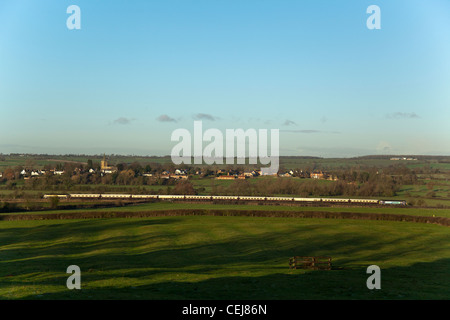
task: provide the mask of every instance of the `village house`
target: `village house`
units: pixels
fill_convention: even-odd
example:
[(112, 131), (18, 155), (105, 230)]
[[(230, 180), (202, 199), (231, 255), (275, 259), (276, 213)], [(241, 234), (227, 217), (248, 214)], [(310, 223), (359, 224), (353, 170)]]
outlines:
[(236, 176), (230, 175), (222, 175), (215, 178), (218, 180), (232, 180), (236, 179)]
[(159, 178), (164, 179), (170, 179), (170, 178), (178, 180), (181, 179), (188, 179), (188, 175), (183, 175), (171, 174), (169, 173), (165, 174), (164, 173), (168, 171), (164, 171), (163, 174), (160, 175), (159, 174)]
[(292, 177), (294, 175), (294, 171), (292, 170), (290, 170), (287, 172), (279, 174), (280, 177)]
[(325, 173), (321, 171), (319, 172), (314, 172), (310, 174), (310, 178), (315, 179), (327, 179), (328, 177), (329, 176)]
[(292, 177), (292, 174), (289, 172), (285, 172), (287, 173), (282, 173), (277, 176), (281, 177)]
[(186, 170), (182, 169), (176, 169), (175, 171), (175, 175), (185, 175), (187, 174)]
[(179, 179), (188, 179), (188, 175), (184, 174), (180, 174), (178, 175), (170, 175), (170, 178)]

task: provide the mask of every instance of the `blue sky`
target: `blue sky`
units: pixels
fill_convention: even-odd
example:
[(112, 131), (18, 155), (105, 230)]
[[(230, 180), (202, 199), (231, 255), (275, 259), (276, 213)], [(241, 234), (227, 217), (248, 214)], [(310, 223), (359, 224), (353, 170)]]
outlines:
[[(33, 1), (1, 0), (0, 8), (0, 152), (116, 154), (167, 155), (176, 143), (170, 141), (171, 132), (179, 127), (193, 130), (193, 120), (203, 120), (203, 128), (234, 129), (280, 129), (280, 155), (340, 157), (374, 154), (435, 154), (450, 155), (450, 0), (350, 1), (225, 0), (91, 1), (73, 0)], [(77, 4), (81, 10), (81, 31), (66, 28), (67, 6)], [(381, 30), (368, 30), (366, 8), (373, 3), (381, 8)]]

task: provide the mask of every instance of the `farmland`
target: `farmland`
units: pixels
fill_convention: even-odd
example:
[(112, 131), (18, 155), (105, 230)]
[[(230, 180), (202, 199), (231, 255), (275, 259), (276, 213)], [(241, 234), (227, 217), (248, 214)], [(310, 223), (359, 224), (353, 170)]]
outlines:
[[(186, 299), (247, 299), (266, 300), (332, 299), (447, 299), (450, 295), (450, 236), (448, 224), (450, 217), (450, 171), (446, 159), (424, 159), (398, 165), (400, 169), (407, 166), (414, 176), (413, 183), (397, 183), (391, 196), (331, 195), (327, 197), (345, 197), (408, 200), (407, 207), (399, 207), (331, 205), (294, 206), (283, 203), (271, 204), (225, 203), (174, 201), (147, 201), (84, 199), (63, 199), (53, 202), (42, 198), (43, 194), (88, 193), (94, 192), (135, 194), (175, 194), (177, 183), (133, 184), (93, 181), (70, 183), (71, 178), (38, 177), (34, 185), (29, 180), (13, 179), (0, 183), (0, 299), (153, 299), (157, 300)], [(212, 176), (193, 175), (189, 177), (190, 191), (197, 195), (228, 194), (238, 191), (242, 194), (257, 194), (269, 189), (276, 196), (293, 196), (310, 188), (313, 195), (327, 192), (337, 185), (357, 185), (346, 181), (315, 180), (299, 177), (257, 177), (242, 181), (219, 180)], [(397, 167), (391, 160), (374, 158), (336, 159), (298, 158), (285, 157), (281, 162), (284, 168), (304, 168), (334, 171), (345, 177), (349, 173), (375, 172), (373, 168), (395, 171)], [(8, 156), (0, 161), (0, 167), (85, 165), (90, 158), (99, 161), (100, 157), (71, 156), (33, 157)], [(289, 258), (296, 255), (332, 257), (332, 270), (293, 270), (288, 267)], [(111, 157), (116, 164), (126, 162), (130, 168), (138, 161), (160, 169), (173, 168), (167, 159), (136, 157)], [(369, 290), (366, 285), (367, 275), (366, 270), (369, 265), (378, 265), (381, 269), (381, 290)], [(81, 290), (67, 290), (68, 265), (78, 265), (81, 270)], [(365, 182), (359, 182), (360, 186), (348, 190), (363, 190)], [(374, 186), (384, 187), (384, 182)]]

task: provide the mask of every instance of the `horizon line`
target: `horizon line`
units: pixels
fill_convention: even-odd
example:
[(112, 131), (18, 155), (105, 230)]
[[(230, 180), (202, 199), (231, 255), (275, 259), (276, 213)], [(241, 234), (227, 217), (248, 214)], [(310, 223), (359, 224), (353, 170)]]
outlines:
[[(0, 156), (16, 156), (14, 155), (23, 156), (85, 156), (116, 156), (137, 157), (150, 158), (154, 157), (163, 158), (169, 158), (172, 156), (170, 154), (166, 155), (149, 155), (127, 154), (122, 154), (112, 153), (108, 154), (104, 153), (95, 154), (79, 153), (66, 153), (62, 154), (54, 153), (18, 153), (14, 152), (10, 153), (1, 153), (0, 151)], [(365, 154), (367, 155), (351, 156), (339, 156), (329, 157), (320, 156), (304, 155), (279, 155), (279, 158), (285, 157), (308, 158), (328, 159), (339, 158), (353, 158), (376, 157), (385, 157), (389, 158), (402, 157), (450, 157), (450, 155), (440, 154)], [(250, 157), (232, 157), (235, 159), (250, 159)], [(195, 159), (193, 156), (190, 158)], [(212, 156), (211, 159), (215, 159)], [(227, 159), (224, 156), (223, 159)]]

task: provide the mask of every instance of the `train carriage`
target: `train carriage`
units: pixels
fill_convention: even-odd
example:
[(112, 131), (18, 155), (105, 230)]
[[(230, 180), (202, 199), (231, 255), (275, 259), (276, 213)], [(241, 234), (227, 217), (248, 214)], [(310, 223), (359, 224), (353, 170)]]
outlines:
[(183, 195), (159, 195), (159, 199), (168, 200), (181, 199), (185, 199), (185, 196)]
[(68, 195), (44, 195), (43, 198), (46, 199), (52, 198), (67, 199), (68, 197)]
[(132, 195), (132, 198), (135, 199), (135, 198), (138, 199), (157, 199), (158, 197), (158, 195)]
[(267, 200), (270, 201), (293, 201), (294, 198), (292, 197), (267, 197)]
[(351, 203), (357, 203), (372, 204), (376, 204), (380, 201), (379, 200), (371, 199), (350, 199), (351, 201)]
[(240, 196), (239, 199), (242, 200), (259, 201), (263, 201), (267, 198), (264, 197), (256, 196)]
[(101, 194), (101, 198), (108, 199), (127, 199), (132, 198), (132, 195), (130, 194)]
[(70, 197), (73, 198), (100, 198), (101, 196), (101, 194), (70, 194)]
[(350, 199), (334, 198), (322, 198), (323, 203), (324, 202), (339, 203), (347, 203), (351, 200)]
[(186, 194), (185, 199), (190, 200), (211, 200), (212, 198), (212, 196), (198, 195), (187, 195)]
[(240, 198), (237, 196), (212, 196), (212, 200), (237, 200)]
[(320, 202), (321, 200), (321, 198), (303, 198), (297, 197), (292, 199), (294, 200), (292, 201), (303, 202)]

